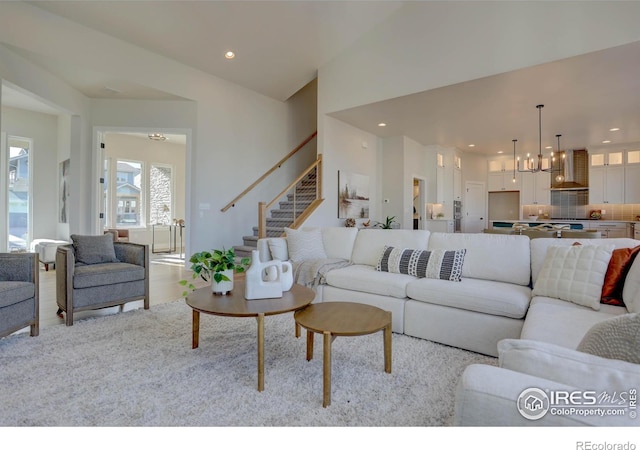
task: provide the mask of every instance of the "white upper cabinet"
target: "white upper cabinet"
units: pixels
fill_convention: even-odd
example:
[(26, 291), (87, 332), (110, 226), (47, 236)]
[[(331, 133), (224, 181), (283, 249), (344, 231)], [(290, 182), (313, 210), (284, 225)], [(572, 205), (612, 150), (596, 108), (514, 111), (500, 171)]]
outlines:
[(535, 173), (521, 173), (521, 205), (547, 205), (551, 203), (550, 188), (550, 172), (539, 172)]
[(599, 151), (594, 151), (589, 153), (589, 204), (617, 203), (621, 204), (625, 202), (625, 152), (621, 150), (614, 150), (608, 151), (603, 150)]

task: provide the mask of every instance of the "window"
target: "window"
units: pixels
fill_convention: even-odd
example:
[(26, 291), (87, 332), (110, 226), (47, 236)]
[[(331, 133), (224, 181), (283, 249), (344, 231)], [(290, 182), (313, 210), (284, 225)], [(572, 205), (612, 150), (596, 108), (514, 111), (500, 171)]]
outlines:
[(106, 158), (104, 168), (103, 200), (105, 204), (105, 218), (103, 224), (105, 228), (113, 227), (122, 228), (142, 227), (154, 224), (160, 224), (167, 225), (172, 223), (173, 200), (173, 166), (154, 163), (148, 165), (138, 161)]
[(31, 198), (30, 197), (30, 166), (29, 162), (30, 156), (30, 141), (9, 137), (9, 144), (8, 177), (9, 178), (8, 207), (8, 247), (10, 252), (22, 252), (27, 251), (29, 242)]
[(143, 165), (139, 162), (121, 160), (117, 160), (116, 165), (116, 193), (115, 197), (117, 206), (116, 211), (116, 227), (120, 227), (143, 226), (140, 207), (142, 195), (142, 173)]

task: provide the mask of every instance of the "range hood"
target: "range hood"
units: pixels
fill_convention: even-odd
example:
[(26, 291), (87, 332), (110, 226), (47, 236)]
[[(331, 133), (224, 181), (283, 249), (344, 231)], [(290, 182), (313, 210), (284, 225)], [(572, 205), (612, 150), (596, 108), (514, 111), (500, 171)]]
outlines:
[[(551, 191), (588, 190), (588, 159), (587, 150), (566, 150), (561, 153), (556, 164), (558, 166), (553, 168), (559, 171), (552, 173)], [(557, 176), (562, 175), (562, 180)], [(561, 156), (564, 152), (564, 158)]]

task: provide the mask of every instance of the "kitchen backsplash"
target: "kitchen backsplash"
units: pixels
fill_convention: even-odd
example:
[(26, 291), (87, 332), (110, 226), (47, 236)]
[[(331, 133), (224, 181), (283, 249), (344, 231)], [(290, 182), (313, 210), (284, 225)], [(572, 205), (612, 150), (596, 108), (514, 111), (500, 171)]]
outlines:
[(537, 215), (541, 218), (548, 216), (550, 218), (562, 218), (587, 219), (591, 211), (596, 210), (605, 211), (602, 214), (602, 219), (614, 220), (635, 221), (637, 216), (640, 216), (640, 204), (599, 204), (579, 205), (569, 204), (559, 205), (523, 205), (522, 210), (522, 217), (525, 218), (530, 215)]

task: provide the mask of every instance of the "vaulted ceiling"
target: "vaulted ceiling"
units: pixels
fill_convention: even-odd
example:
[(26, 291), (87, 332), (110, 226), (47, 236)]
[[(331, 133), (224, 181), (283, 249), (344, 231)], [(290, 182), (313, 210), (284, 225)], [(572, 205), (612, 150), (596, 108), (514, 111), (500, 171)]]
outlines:
[[(44, 14), (53, 14), (98, 33), (108, 35), (278, 100), (284, 100), (317, 76), (317, 69), (338, 56), (402, 7), (404, 2), (393, 1), (62, 1), (26, 1)], [(425, 145), (434, 144), (466, 150), (473, 144), (473, 151), (492, 154), (498, 151), (510, 152), (515, 138), (523, 151), (538, 151), (538, 111), (534, 107), (544, 99), (551, 99), (543, 109), (544, 146), (556, 147), (555, 134), (562, 134), (562, 147), (581, 148), (611, 140), (616, 143), (640, 141), (640, 41), (618, 47), (428, 91), (333, 113), (336, 118), (380, 136), (405, 135)], [(121, 79), (113, 79), (90, 66), (72, 66), (12, 44), (11, 49), (63, 79), (70, 85), (92, 98), (174, 99), (172, 94), (129, 82), (124, 74)], [(3, 104), (18, 106), (27, 99), (30, 103), (27, 109), (36, 109), (38, 104), (21, 93), (3, 88)], [(230, 49), (237, 54), (233, 60), (224, 59), (224, 53)], [(377, 127), (378, 122), (387, 122), (386, 128)], [(422, 2), (426, 12), (430, 2)], [(608, 131), (615, 126), (621, 131)]]

